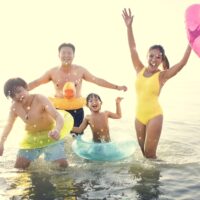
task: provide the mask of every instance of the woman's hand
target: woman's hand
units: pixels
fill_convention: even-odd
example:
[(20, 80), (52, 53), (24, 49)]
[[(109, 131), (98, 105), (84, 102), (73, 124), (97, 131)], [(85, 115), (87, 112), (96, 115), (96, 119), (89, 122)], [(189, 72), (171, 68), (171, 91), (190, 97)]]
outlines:
[(124, 9), (122, 15), (122, 16), (127, 27), (130, 27), (132, 25), (133, 17), (132, 12), (131, 14), (131, 9), (129, 8), (127, 12), (127, 9)]

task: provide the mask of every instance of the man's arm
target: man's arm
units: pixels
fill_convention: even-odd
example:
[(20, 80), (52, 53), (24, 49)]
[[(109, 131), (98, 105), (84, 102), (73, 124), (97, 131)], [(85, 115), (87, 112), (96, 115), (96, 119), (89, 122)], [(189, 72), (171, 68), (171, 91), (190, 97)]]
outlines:
[(88, 71), (85, 69), (83, 69), (83, 79), (89, 82), (91, 82), (102, 87), (113, 89), (126, 91), (127, 89), (127, 87), (125, 86), (119, 86), (115, 84), (109, 82), (101, 78), (99, 78), (93, 75)]
[(33, 81), (28, 84), (28, 89), (29, 91), (41, 85), (49, 82), (50, 80), (51, 82), (51, 72), (53, 70), (48, 71), (43, 75), (39, 78)]

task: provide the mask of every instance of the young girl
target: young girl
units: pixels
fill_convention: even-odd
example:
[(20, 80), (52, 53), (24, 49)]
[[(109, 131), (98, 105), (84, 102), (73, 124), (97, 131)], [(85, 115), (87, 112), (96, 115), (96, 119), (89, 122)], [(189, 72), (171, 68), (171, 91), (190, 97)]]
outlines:
[(108, 142), (112, 139), (110, 139), (109, 129), (108, 118), (118, 119), (121, 118), (121, 110), (120, 103), (122, 99), (123, 98), (118, 97), (116, 100), (116, 113), (111, 113), (113, 112), (107, 111), (101, 112), (101, 108), (102, 102), (101, 98), (96, 94), (92, 93), (88, 95), (86, 99), (88, 108), (90, 109), (91, 113), (91, 114), (86, 116), (83, 121), (79, 127), (75, 127), (73, 128), (73, 132), (78, 133), (82, 133), (87, 127), (89, 124), (92, 131), (93, 137), (93, 141), (96, 142)]
[[(191, 49), (189, 44), (182, 59), (176, 64), (169, 69), (169, 65), (168, 60), (165, 54), (163, 47), (159, 45), (155, 45), (150, 48), (148, 54), (148, 66), (146, 67), (141, 61), (138, 54), (132, 29), (133, 16), (130, 9), (128, 11), (124, 8), (122, 15), (125, 23), (127, 27), (128, 40), (132, 61), (137, 74), (136, 85), (137, 104), (136, 109), (136, 114), (135, 127), (137, 135), (138, 142), (142, 151), (143, 155), (148, 158), (156, 158), (156, 151), (160, 136), (162, 128), (163, 118), (163, 114), (162, 109), (158, 101), (159, 94), (165, 82), (169, 79), (176, 75), (186, 64), (191, 53)], [(159, 71), (159, 67), (162, 63), (164, 71)]]

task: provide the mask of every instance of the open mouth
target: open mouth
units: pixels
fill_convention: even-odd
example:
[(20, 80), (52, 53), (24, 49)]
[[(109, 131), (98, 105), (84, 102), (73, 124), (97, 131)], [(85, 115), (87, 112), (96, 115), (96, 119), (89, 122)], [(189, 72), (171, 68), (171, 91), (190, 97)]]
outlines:
[(63, 63), (67, 64), (70, 63), (71, 59), (67, 58), (64, 58), (63, 61)]
[(99, 107), (96, 105), (92, 105), (92, 106), (93, 109), (97, 109)]
[(152, 67), (155, 67), (156, 65), (156, 63), (152, 62), (150, 63)]

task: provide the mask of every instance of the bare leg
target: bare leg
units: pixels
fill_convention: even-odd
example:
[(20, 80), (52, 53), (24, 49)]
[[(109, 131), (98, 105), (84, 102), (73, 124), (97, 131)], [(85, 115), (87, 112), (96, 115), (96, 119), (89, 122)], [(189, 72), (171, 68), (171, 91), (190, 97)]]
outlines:
[(60, 167), (64, 168), (68, 167), (68, 163), (66, 159), (61, 159), (53, 161), (56, 162), (59, 166)]
[(144, 154), (146, 158), (151, 158), (155, 159), (156, 157), (156, 152), (159, 140), (161, 133), (163, 120), (163, 116), (162, 115), (158, 115), (160, 116), (157, 116), (148, 122), (150, 123), (147, 124), (146, 137), (144, 147)]
[(31, 162), (31, 161), (23, 157), (17, 157), (15, 164), (15, 166), (13, 167), (20, 169), (24, 169), (28, 168)]
[(144, 148), (146, 133), (146, 126), (136, 119), (135, 122), (135, 126), (138, 142), (140, 147), (143, 154), (144, 156)]

